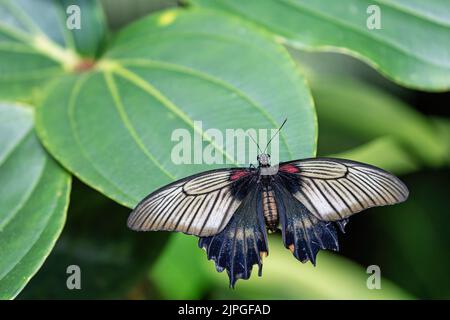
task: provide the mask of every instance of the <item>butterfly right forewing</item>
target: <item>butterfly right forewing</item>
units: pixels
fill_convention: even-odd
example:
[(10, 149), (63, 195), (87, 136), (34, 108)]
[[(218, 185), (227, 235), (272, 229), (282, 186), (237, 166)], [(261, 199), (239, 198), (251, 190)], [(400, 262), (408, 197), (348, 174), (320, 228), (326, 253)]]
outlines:
[(296, 179), (297, 186), (292, 194), (311, 211), (317, 218), (327, 221), (338, 221), (371, 207), (395, 204), (406, 200), (409, 192), (405, 185), (395, 176), (383, 170), (373, 166), (349, 160), (328, 158), (314, 158), (280, 164), (280, 173), (291, 173)]

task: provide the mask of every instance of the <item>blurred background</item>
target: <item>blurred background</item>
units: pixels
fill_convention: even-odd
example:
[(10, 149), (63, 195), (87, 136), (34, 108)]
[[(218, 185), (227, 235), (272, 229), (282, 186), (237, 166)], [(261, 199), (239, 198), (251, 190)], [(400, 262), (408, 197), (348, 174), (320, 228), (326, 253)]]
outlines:
[[(254, 272), (250, 281), (238, 281), (235, 290), (229, 289), (227, 276), (216, 272), (212, 261), (207, 261), (205, 253), (197, 247), (197, 238), (180, 234), (154, 233), (134, 233), (123, 227), (130, 210), (108, 199), (74, 178), (67, 224), (53, 251), (41, 269), (19, 296), (20, 299), (69, 298), (179, 299), (222, 298), (251, 299), (259, 298), (278, 299), (368, 299), (450, 298), (450, 249), (450, 214), (449, 209), (450, 171), (449, 93), (429, 93), (406, 89), (388, 80), (359, 60), (336, 53), (315, 53), (289, 50), (311, 86), (318, 114), (319, 128), (318, 156), (339, 156), (372, 163), (397, 174), (411, 190), (408, 202), (396, 206), (371, 209), (351, 218), (346, 234), (340, 236), (341, 252), (319, 252), (316, 267), (300, 264), (282, 245), (279, 233), (270, 236), (270, 253), (265, 261), (262, 279)], [(179, 5), (177, 1), (102, 0), (110, 28), (115, 30), (138, 18), (156, 10)], [(80, 264), (83, 279), (82, 290), (67, 291), (65, 265)], [(369, 265), (379, 265), (382, 277), (382, 290), (368, 290), (366, 284), (368, 276), (366, 269)]]

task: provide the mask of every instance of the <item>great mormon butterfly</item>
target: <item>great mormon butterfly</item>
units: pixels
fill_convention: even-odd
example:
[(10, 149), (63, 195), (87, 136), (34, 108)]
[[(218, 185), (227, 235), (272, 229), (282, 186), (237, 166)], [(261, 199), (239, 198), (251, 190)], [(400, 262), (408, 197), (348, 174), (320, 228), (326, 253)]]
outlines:
[(208, 258), (215, 261), (216, 269), (220, 272), (226, 269), (230, 280), (230, 286), (233, 288), (237, 279), (249, 279), (254, 264), (259, 266), (259, 276), (261, 276), (263, 256), (268, 255), (268, 245), (266, 228), (271, 232), (281, 229), (282, 237), (285, 247), (289, 249), (297, 259), (304, 263), (310, 260), (315, 266), (316, 256), (320, 248), (338, 251), (337, 227), (343, 232), (349, 217), (358, 212), (371, 207), (395, 204), (406, 200), (409, 192), (406, 186), (395, 176), (379, 168), (366, 164), (348, 160), (331, 158), (312, 158), (280, 163), (278, 166), (270, 166), (270, 155), (263, 152), (257, 156), (259, 167), (217, 169), (196, 174), (174, 182), (153, 192), (141, 201), (128, 217), (128, 225), (131, 229), (139, 231), (176, 231), (199, 236), (199, 247), (206, 249)]

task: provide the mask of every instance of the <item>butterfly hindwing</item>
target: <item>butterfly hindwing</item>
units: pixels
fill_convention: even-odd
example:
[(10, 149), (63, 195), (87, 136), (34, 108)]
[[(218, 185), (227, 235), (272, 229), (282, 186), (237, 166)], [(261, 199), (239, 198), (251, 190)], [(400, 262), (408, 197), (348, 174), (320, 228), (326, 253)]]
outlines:
[(235, 282), (239, 279), (249, 279), (253, 265), (257, 264), (259, 267), (259, 274), (261, 277), (262, 267), (262, 257), (268, 253), (267, 235), (262, 210), (261, 191), (259, 186), (255, 186), (243, 201), (226, 226), (221, 232), (215, 235), (207, 237), (200, 237), (198, 246), (206, 250), (208, 258), (215, 261), (216, 269), (220, 272), (226, 270), (230, 280), (230, 286), (234, 287)]
[(250, 169), (216, 169), (185, 178), (163, 187), (150, 194), (140, 202), (129, 216), (128, 225), (131, 229), (139, 231), (178, 231), (199, 236), (208, 236), (218, 233), (223, 229), (239, 206), (242, 200), (249, 191), (248, 184), (254, 175)]
[(279, 219), (283, 242), (286, 248), (290, 249), (294, 256), (303, 263), (309, 261), (315, 264), (317, 252), (321, 249), (327, 249), (335, 251), (339, 249), (337, 233), (334, 223), (329, 221), (322, 221), (318, 219), (300, 202), (288, 191), (283, 183), (283, 179), (278, 178), (274, 182), (274, 189), (276, 197)]

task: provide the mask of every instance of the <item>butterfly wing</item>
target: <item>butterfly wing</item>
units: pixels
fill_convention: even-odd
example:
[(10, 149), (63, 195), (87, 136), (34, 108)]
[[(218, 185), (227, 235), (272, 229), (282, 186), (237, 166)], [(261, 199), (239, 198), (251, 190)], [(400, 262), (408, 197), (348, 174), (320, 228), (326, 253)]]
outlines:
[(283, 163), (279, 165), (279, 173), (292, 183), (287, 183), (293, 195), (311, 212), (319, 219), (326, 221), (338, 221), (346, 218), (356, 213), (371, 207), (396, 204), (405, 201), (409, 194), (407, 187), (397, 177), (377, 167), (349, 160), (326, 158), (315, 158)]
[(201, 237), (199, 241), (199, 247), (206, 249), (208, 259), (215, 260), (216, 269), (220, 272), (226, 269), (230, 280), (230, 286), (234, 288), (235, 282), (239, 279), (249, 279), (253, 265), (258, 264), (259, 268), (259, 276), (261, 276), (262, 268), (262, 257), (268, 253), (267, 237), (262, 208), (261, 189), (259, 184), (256, 184), (245, 198), (224, 229), (219, 233), (213, 236), (205, 237)]
[(409, 193), (407, 187), (397, 178), (384, 170), (365, 164), (348, 160), (325, 158), (315, 158), (289, 162), (280, 164), (278, 172), (274, 179), (273, 185), (276, 195), (278, 211), (283, 238), (285, 246), (291, 250), (296, 258), (303, 262), (310, 260), (314, 265), (317, 252), (321, 249), (338, 250), (336, 224), (342, 231), (350, 215), (371, 207), (394, 204), (405, 201)]
[(288, 191), (284, 184), (282, 179), (276, 179), (273, 184), (273, 189), (276, 195), (276, 200), (280, 226), (282, 231), (282, 236), (285, 247), (289, 249), (297, 259), (304, 263), (310, 260), (314, 265), (317, 253), (321, 249), (327, 249), (335, 251), (339, 250), (337, 231), (333, 222), (320, 220), (313, 215), (309, 210)]
[(139, 231), (178, 231), (199, 236), (209, 236), (220, 232), (226, 225), (248, 192), (250, 183), (254, 175), (252, 169), (218, 169), (205, 172), (182, 179), (163, 187), (150, 194), (139, 203), (129, 216), (128, 221), (129, 228)]

